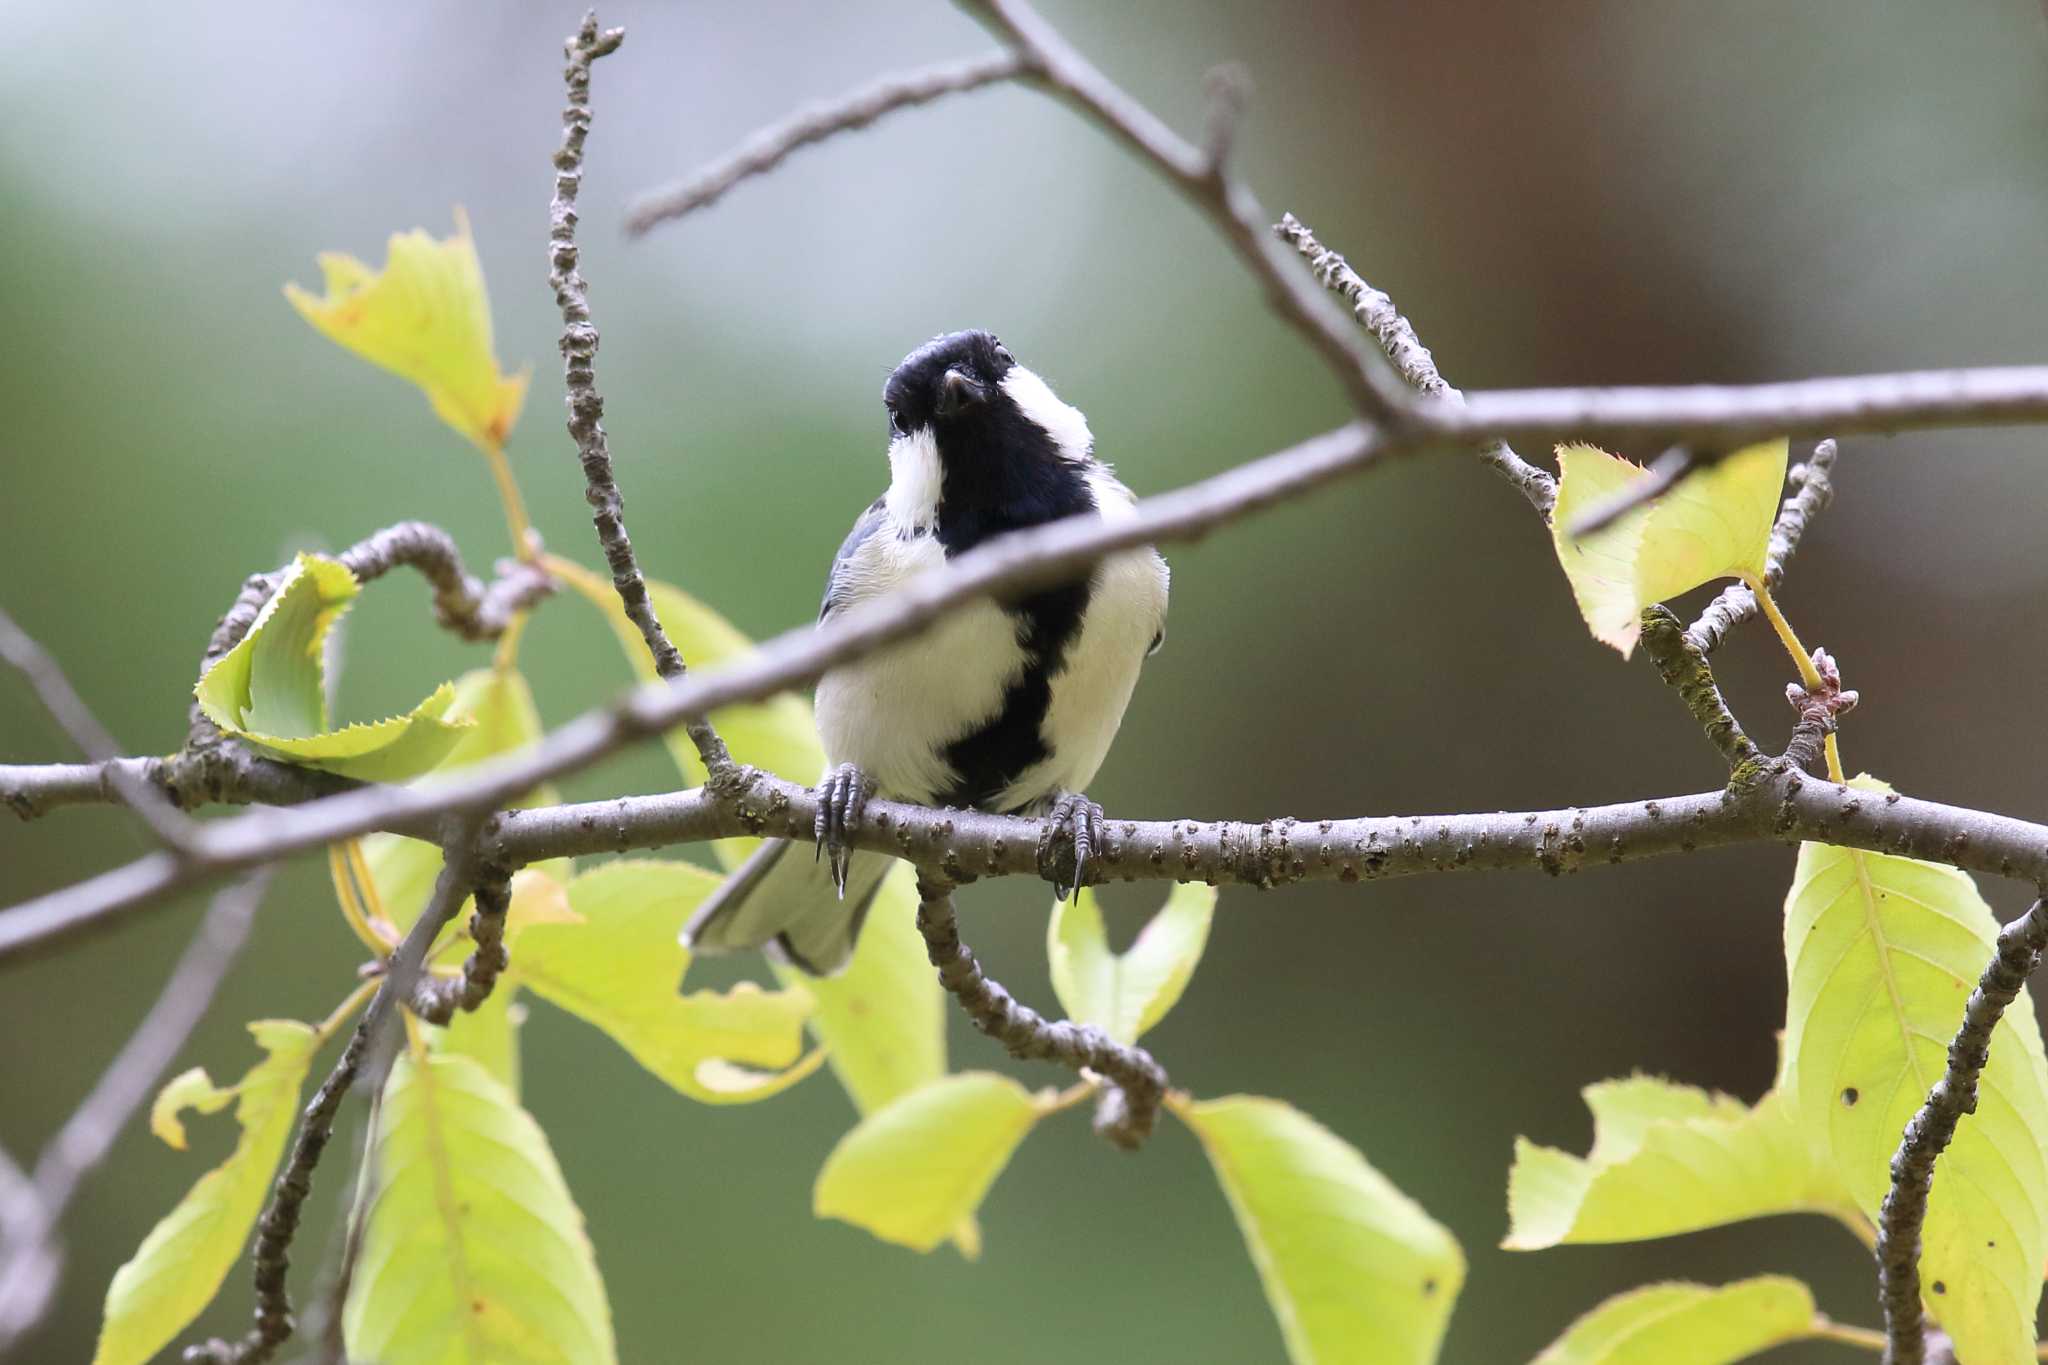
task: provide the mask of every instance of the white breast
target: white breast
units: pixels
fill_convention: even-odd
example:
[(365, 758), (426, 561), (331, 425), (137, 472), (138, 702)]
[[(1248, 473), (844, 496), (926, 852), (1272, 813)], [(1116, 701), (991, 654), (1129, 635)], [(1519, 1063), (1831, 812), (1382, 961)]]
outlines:
[[(816, 722), (831, 763), (856, 763), (887, 795), (929, 803), (950, 787), (955, 775), (944, 759), (945, 747), (999, 712), (1004, 693), (1023, 670), (1025, 659), (1012, 617), (985, 599), (961, 607), (922, 634), (827, 673), (817, 685)], [(943, 566), (945, 554), (933, 535), (902, 538), (886, 523), (838, 569), (842, 597), (851, 605), (888, 591), (914, 576)]]

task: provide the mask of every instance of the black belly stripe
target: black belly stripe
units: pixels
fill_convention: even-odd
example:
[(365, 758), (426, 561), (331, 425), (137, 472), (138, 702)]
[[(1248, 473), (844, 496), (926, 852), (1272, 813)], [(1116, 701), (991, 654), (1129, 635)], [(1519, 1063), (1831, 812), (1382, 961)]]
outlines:
[(1007, 608), (1016, 627), (1026, 663), (1004, 694), (1001, 710), (993, 720), (947, 746), (944, 757), (956, 776), (955, 784), (940, 798), (947, 805), (985, 809), (1024, 772), (1050, 756), (1042, 730), (1051, 702), (1051, 680), (1064, 669), (1068, 650), (1078, 636), (1093, 582), (1085, 582), (1037, 593)]

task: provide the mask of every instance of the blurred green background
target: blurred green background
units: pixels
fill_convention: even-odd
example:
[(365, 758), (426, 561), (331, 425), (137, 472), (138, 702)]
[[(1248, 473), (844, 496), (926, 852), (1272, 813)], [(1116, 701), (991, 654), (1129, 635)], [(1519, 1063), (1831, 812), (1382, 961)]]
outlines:
[[(550, 547), (596, 561), (560, 396), (544, 241), (569, 7), (376, 3), (345, 7), (0, 5), (0, 249), (5, 253), (0, 595), (134, 751), (174, 746), (200, 646), (244, 574), (409, 516), (447, 525), (479, 566), (506, 548), (485, 468), (407, 388), (314, 335), (278, 295), (329, 247), (380, 261), (388, 232), (471, 212), (508, 364), (533, 363), (535, 387), (510, 452)], [(1869, 369), (2040, 360), (2048, 37), (2039, 4), (1335, 2), (1063, 4), (1050, 15), (1104, 67), (1180, 127), (1199, 127), (1203, 70), (1239, 58), (1258, 86), (1238, 163), (1274, 215), (1291, 208), (1399, 301), (1459, 385), (1760, 380)], [(945, 4), (614, 6), (629, 42), (599, 69), (582, 232), (614, 451), (642, 560), (762, 635), (808, 620), (837, 538), (885, 478), (879, 382), (905, 350), (941, 329), (988, 326), (1089, 414), (1103, 454), (1142, 492), (1168, 489), (1343, 420), (1339, 391), (1173, 193), (1064, 109), (1026, 90), (983, 91), (811, 150), (702, 215), (628, 244), (615, 227), (632, 194), (682, 174), (797, 103), (989, 42)], [(1492, 874), (1223, 895), (1208, 958), (1180, 1008), (1149, 1040), (1184, 1087), (1281, 1095), (1332, 1126), (1461, 1236), (1472, 1265), (1445, 1359), (1525, 1359), (1598, 1298), (1656, 1277), (1797, 1273), (1846, 1321), (1877, 1320), (1869, 1259), (1833, 1225), (1792, 1218), (1637, 1247), (1498, 1253), (1514, 1135), (1585, 1149), (1580, 1085), (1640, 1068), (1754, 1097), (1768, 1085), (1783, 1004), (1779, 909), (1792, 852), (1751, 848), (1551, 879)], [(1173, 624), (1094, 793), (1114, 814), (1245, 818), (1550, 806), (1707, 788), (1721, 767), (1651, 671), (1591, 642), (1528, 508), (1470, 458), (1450, 452), (1405, 463), (1172, 552)], [(627, 1360), (1278, 1360), (1281, 1346), (1221, 1197), (1187, 1133), (1170, 1122), (1140, 1157), (1109, 1151), (1075, 1115), (1034, 1135), (990, 1197), (982, 1262), (910, 1254), (809, 1215), (811, 1178), (853, 1112), (828, 1077), (758, 1107), (708, 1111), (676, 1098), (586, 1027), (535, 1004), (525, 1087), (588, 1217)], [(1783, 601), (1806, 638), (1835, 650), (1865, 701), (1844, 734), (1847, 759), (1917, 793), (2048, 819), (2036, 693), (2045, 647), (2039, 431), (1848, 440), (1837, 503), (1806, 544)], [(28, 1161), (144, 1010), (200, 908), (193, 897), (0, 973), (0, 1145)], [(241, 1020), (324, 1014), (360, 959), (310, 858), (274, 885), (249, 952), (181, 1061), (236, 1076), (253, 1056)], [(73, 1206), (59, 1308), (20, 1359), (86, 1359), (108, 1275), (230, 1135), (211, 1121), (183, 1157), (133, 1131)], [(484, 657), (429, 628), (423, 589), (403, 579), (367, 595), (351, 625), (343, 714), (385, 714)], [(140, 852), (125, 820), (90, 809), (0, 828), (0, 899), (14, 902)], [(523, 656), (551, 721), (610, 695), (625, 673), (602, 623), (566, 596), (538, 616)], [(1018, 882), (968, 892), (963, 925), (996, 976), (1045, 1005), (1043, 888)], [(1781, 741), (1786, 662), (1755, 626), (1724, 650), (1721, 671), (1754, 734)], [(71, 757), (16, 678), (0, 678), (0, 759)], [(578, 798), (673, 784), (653, 749), (570, 782)], [(327, 1180), (297, 1257), (304, 1286), (336, 1206)], [(239, 1271), (201, 1328), (239, 1330), (250, 1299)], [(957, 1066), (1010, 1065), (955, 1019)], [(1111, 891), (1126, 935), (1157, 890)], [(1850, 1359), (1818, 1346), (1773, 1359)], [(1985, 886), (2007, 916), (2020, 890)]]

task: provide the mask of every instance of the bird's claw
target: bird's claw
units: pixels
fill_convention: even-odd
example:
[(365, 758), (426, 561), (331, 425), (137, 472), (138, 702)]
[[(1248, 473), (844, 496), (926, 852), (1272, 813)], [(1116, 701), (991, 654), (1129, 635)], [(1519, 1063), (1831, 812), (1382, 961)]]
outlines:
[(847, 841), (850, 834), (861, 823), (866, 805), (873, 793), (873, 784), (854, 764), (843, 764), (828, 773), (816, 788), (817, 809), (814, 821), (815, 856), (825, 856), (837, 893), (844, 898), (853, 850)]
[(1102, 846), (1104, 814), (1101, 806), (1079, 793), (1068, 793), (1057, 799), (1047, 816), (1049, 834), (1054, 843), (1063, 835), (1070, 839), (1073, 847), (1073, 881), (1067, 886), (1054, 877), (1056, 900), (1078, 897), (1079, 890), (1086, 882), (1087, 865), (1092, 854)]

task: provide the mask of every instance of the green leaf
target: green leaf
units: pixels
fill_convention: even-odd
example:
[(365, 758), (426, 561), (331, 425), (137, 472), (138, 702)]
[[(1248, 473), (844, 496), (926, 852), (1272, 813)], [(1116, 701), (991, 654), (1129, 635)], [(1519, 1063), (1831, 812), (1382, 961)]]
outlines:
[(504, 1087), (466, 1056), (430, 1055), (423, 1066), (408, 1054), (397, 1061), (378, 1107), (369, 1170), (374, 1186), (361, 1253), (342, 1316), (348, 1358), (388, 1365), (601, 1365), (616, 1359), (609, 1306), (584, 1224), (541, 1129)]
[(1171, 1106), (1198, 1136), (1237, 1219), (1294, 1365), (1402, 1365), (1434, 1361), (1465, 1271), (1463, 1254), (1451, 1234), (1371, 1167), (1357, 1150), (1306, 1115), (1277, 1100), (1248, 1095)]
[(1098, 899), (1092, 889), (1084, 888), (1073, 901), (1056, 900), (1048, 930), (1048, 953), (1054, 990), (1071, 1020), (1102, 1026), (1118, 1042), (1133, 1043), (1178, 1002), (1203, 953), (1217, 896), (1215, 887), (1192, 883), (1175, 884), (1167, 900), (1124, 954), (1111, 953)]
[(386, 268), (377, 272), (347, 253), (322, 253), (318, 258), (325, 280), (325, 295), (317, 298), (293, 283), (285, 285), (286, 298), (309, 323), (342, 346), (421, 387), (442, 420), (485, 450), (499, 449), (519, 416), (527, 384), (527, 375), (504, 376), (495, 360), (488, 296), (466, 216), (458, 208), (454, 235), (437, 241), (420, 228), (390, 236)]
[(248, 1025), (267, 1055), (233, 1087), (217, 1087), (200, 1068), (183, 1073), (165, 1086), (151, 1112), (151, 1127), (172, 1146), (183, 1150), (185, 1134), (177, 1112), (188, 1107), (213, 1114), (233, 1099), (241, 1132), (234, 1150), (222, 1164), (204, 1175), (145, 1239), (134, 1256), (117, 1271), (109, 1287), (94, 1365), (136, 1365), (150, 1359), (201, 1313), (241, 1257), (297, 1115), (300, 1089), (320, 1039), (314, 1029), (295, 1021), (265, 1020)]
[(1810, 1293), (1803, 1283), (1783, 1276), (1763, 1276), (1718, 1287), (1687, 1283), (1654, 1284), (1611, 1298), (1575, 1322), (1559, 1340), (1537, 1357), (1536, 1365), (1728, 1365), (1778, 1345), (1814, 1336), (1816, 1309)]
[(1730, 1097), (1645, 1076), (1587, 1086), (1583, 1094), (1596, 1124), (1592, 1152), (1584, 1159), (1519, 1138), (1509, 1184), (1509, 1229), (1503, 1248), (1533, 1251), (1558, 1245), (1643, 1240), (1773, 1214), (1806, 1211), (1859, 1220), (1855, 1206), (1829, 1169), (1817, 1163), (1773, 1091), (1751, 1108)]
[(518, 1030), (525, 1016), (525, 1005), (515, 1002), (517, 984), (502, 978), (484, 1002), (475, 1011), (458, 1011), (445, 1027), (426, 1026), (436, 1055), (461, 1055), (473, 1061), (517, 1101), (521, 1090), (520, 1058)]
[(966, 1224), (1024, 1137), (1053, 1104), (1053, 1092), (1031, 1093), (1011, 1078), (985, 1071), (951, 1075), (904, 1095), (871, 1114), (839, 1141), (820, 1172), (814, 1190), (814, 1211), (818, 1217), (834, 1217), (864, 1228), (880, 1239), (928, 1253)]
[(1762, 578), (1770, 534), (1786, 472), (1789, 444), (1783, 438), (1745, 448), (1688, 477), (1646, 506), (1634, 509), (1594, 534), (1574, 539), (1571, 526), (1649, 474), (1643, 468), (1588, 445), (1558, 447), (1561, 478), (1552, 522), (1554, 546), (1583, 616), (1594, 636), (1628, 656), (1637, 638), (1641, 609), (1722, 577)]
[(406, 715), (330, 731), (325, 700), (324, 659), (326, 635), (360, 590), (352, 574), (337, 560), (301, 553), (242, 641), (203, 675), (195, 690), (201, 709), (222, 730), (284, 760), (363, 781), (405, 781), (435, 768), (462, 738), (466, 723), (446, 719), (456, 697), (451, 684), (444, 684)]
[[(1947, 866), (1805, 842), (1785, 907), (1788, 1002), (1783, 1089), (1791, 1116), (1816, 1152), (1838, 1170), (1857, 1206), (1874, 1218), (1889, 1186), (1889, 1163), (1905, 1126), (1940, 1076), (1969, 993), (1995, 952), (1996, 920), (1967, 875)], [(2048, 1164), (2040, 1135), (2048, 1132), (2048, 1069), (2033, 1006), (2024, 991), (1994, 1032), (1975, 1113), (1965, 1117), (1937, 1166), (1923, 1238), (1922, 1287), (1930, 1310), (1955, 1342), (1957, 1357), (1974, 1363), (2033, 1360), (2035, 1316), (2048, 1240)], [(1852, 784), (1877, 799), (1890, 788), (1865, 775)]]
[[(488, 667), (469, 671), (456, 680), (448, 718), (455, 723), (469, 722), (438, 769), (447, 772), (518, 751), (538, 741), (544, 728), (528, 682), (517, 670)], [(363, 853), (382, 908), (401, 931), (409, 927), (426, 904), (442, 864), (440, 849), (431, 842), (378, 832), (362, 838)], [(551, 787), (542, 786), (509, 803), (520, 808), (553, 803), (558, 797)], [(559, 859), (533, 865), (564, 884), (572, 874), (571, 860)], [(467, 924), (468, 909), (461, 909), (452, 923)]]
[[(946, 1074), (945, 1001), (915, 925), (914, 873), (905, 865), (893, 869), (876, 896), (850, 966), (834, 977), (818, 979), (778, 965), (775, 973), (784, 986), (805, 988), (816, 1002), (809, 1029), (825, 1047), (831, 1068), (864, 1116)], [(806, 700), (786, 695), (768, 703), (713, 712), (713, 718), (735, 759), (801, 782), (815, 781), (827, 762)], [(650, 595), (669, 635), (694, 670), (737, 660), (754, 648), (745, 636), (712, 609), (673, 585), (649, 580)], [(586, 570), (550, 561), (557, 573), (606, 614), (640, 677), (653, 677), (652, 660), (608, 581)], [(703, 774), (693, 746), (680, 729), (668, 735), (669, 748), (686, 780), (702, 782)], [(751, 839), (716, 840), (713, 853), (728, 870), (738, 865), (758, 842)]]
[(508, 975), (544, 999), (604, 1031), (653, 1074), (683, 1094), (710, 1104), (760, 1100), (789, 1087), (815, 1070), (823, 1058), (817, 1052), (803, 1058), (803, 1024), (813, 1004), (801, 988), (770, 992), (746, 981), (725, 992), (677, 993), (691, 956), (679, 943), (679, 932), (699, 903), (720, 884), (717, 875), (686, 863), (622, 859), (586, 872), (569, 884), (569, 899), (582, 922), (529, 924), (519, 935)]

